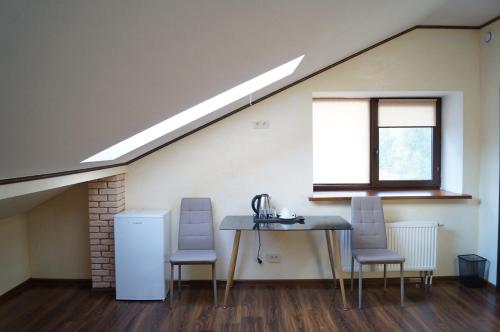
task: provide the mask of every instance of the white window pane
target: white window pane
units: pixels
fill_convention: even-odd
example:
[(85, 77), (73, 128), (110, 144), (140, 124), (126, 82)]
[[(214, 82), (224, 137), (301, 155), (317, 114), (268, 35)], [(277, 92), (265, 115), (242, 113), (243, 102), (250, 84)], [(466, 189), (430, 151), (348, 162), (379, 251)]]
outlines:
[(352, 100), (346, 99), (313, 99), (313, 182), (317, 184), (322, 183), (348, 184), (363, 183), (369, 183), (369, 135), (370, 131), (369, 100), (361, 99)]
[(432, 128), (379, 128), (379, 180), (432, 180)]
[(379, 127), (419, 127), (436, 126), (436, 100), (424, 100), (408, 99), (404, 100), (398, 99), (393, 100), (389, 99), (379, 100), (378, 113), (378, 123)]

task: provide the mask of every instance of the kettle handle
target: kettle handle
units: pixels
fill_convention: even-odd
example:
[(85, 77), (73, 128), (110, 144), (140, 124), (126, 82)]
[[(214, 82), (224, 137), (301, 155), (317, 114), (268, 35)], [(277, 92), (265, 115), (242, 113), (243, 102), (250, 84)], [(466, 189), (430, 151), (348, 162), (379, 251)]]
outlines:
[(258, 216), (258, 211), (255, 205), (255, 202), (258, 200), (260, 200), (261, 195), (257, 195), (252, 199), (251, 204), (252, 209)]

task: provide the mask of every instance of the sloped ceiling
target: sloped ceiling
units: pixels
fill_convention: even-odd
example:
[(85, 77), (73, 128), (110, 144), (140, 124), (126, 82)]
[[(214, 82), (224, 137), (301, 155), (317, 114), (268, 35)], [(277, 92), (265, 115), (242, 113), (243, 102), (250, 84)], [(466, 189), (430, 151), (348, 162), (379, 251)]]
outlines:
[(38, 205), (61, 193), (70, 187), (64, 186), (66, 187), (61, 187), (29, 194), (24, 195), (0, 200), (0, 220), (20, 213), (24, 213), (29, 211)]
[(19, 0), (3, 0), (0, 4), (0, 74), (0, 179), (50, 173), (125, 162), (219, 116), (247, 103), (247, 99), (239, 101), (187, 127), (170, 134), (112, 162), (88, 164), (79, 164), (82, 160), (142, 130), (221, 92), (304, 53), (306, 58), (293, 75), (255, 94), (256, 99), (349, 55), (410, 27), (421, 24), (477, 26), (500, 14), (500, 0), (343, 0), (311, 0), (307, 1), (279, 0), (148, 1), (116, 0), (101, 1)]
[(0, 186), (0, 219), (9, 217), (20, 213), (24, 213), (47, 200), (55, 196), (74, 185), (81, 183), (119, 174), (127, 172), (127, 166), (121, 166), (86, 172), (62, 176), (53, 177), (29, 181), (7, 184)]

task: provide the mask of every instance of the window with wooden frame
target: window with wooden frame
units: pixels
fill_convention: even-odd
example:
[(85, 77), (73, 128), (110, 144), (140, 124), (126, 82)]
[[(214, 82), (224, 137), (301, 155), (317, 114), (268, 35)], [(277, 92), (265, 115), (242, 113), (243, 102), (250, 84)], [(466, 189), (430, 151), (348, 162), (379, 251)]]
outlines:
[(441, 125), (441, 98), (417, 98), (369, 98), (363, 99), (313, 98), (313, 191), (384, 189), (440, 189)]

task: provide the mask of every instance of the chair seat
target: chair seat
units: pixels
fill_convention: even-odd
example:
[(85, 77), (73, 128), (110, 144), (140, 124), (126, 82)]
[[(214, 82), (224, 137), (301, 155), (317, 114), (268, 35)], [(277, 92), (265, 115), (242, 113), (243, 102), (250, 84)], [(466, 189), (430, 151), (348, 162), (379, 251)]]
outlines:
[(170, 256), (170, 262), (175, 264), (182, 263), (212, 263), (216, 261), (216, 254), (214, 250), (179, 250)]
[(353, 257), (361, 264), (380, 264), (403, 263), (406, 259), (394, 251), (387, 249), (353, 249), (352, 252)]

